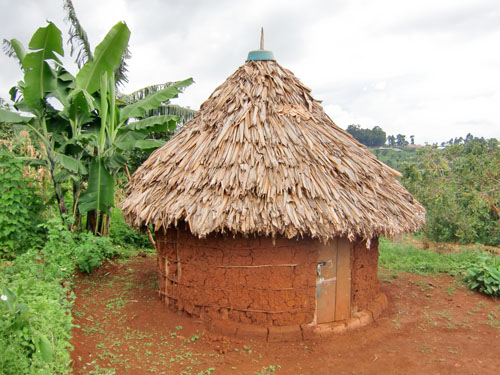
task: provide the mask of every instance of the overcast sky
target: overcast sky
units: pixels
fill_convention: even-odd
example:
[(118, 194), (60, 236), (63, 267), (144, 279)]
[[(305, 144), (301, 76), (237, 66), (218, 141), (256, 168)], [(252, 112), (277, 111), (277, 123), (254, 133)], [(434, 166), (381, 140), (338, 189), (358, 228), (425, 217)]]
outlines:
[[(273, 51), (279, 63), (292, 71), (304, 84), (312, 89), (313, 96), (322, 101), (325, 110), (337, 125), (345, 128), (350, 124), (358, 124), (364, 127), (380, 126), (389, 134), (415, 135), (416, 144), (439, 142), (471, 133), (477, 136), (500, 138), (500, 0), (494, 0), (276, 0), (98, 0), (73, 0), (77, 14), (94, 48), (117, 21), (124, 20), (131, 30), (129, 70), (129, 82), (122, 91), (129, 92), (148, 85), (193, 77), (195, 82), (175, 103), (197, 109), (211, 92), (245, 61), (248, 51), (259, 47), (260, 26), (265, 28), (265, 48)], [(49, 19), (60, 28), (66, 42), (68, 26), (64, 21), (62, 0), (0, 0), (0, 38), (19, 40), (27, 47), (31, 35)], [(0, 53), (0, 97), (7, 99), (9, 90), (22, 75), (16, 62)]]

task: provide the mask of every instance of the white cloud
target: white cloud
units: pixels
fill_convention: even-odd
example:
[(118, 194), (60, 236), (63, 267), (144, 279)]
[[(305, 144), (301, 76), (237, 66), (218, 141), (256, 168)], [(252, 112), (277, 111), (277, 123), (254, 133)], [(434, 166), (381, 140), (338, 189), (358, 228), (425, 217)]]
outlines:
[[(131, 44), (132, 58), (129, 63), (129, 83), (124, 90), (129, 92), (150, 84), (193, 77), (196, 83), (179, 98), (178, 103), (196, 108), (245, 60), (247, 52), (258, 47), (260, 25), (265, 27), (267, 48), (273, 50), (279, 62), (298, 76), (323, 103), (326, 111), (338, 125), (345, 127), (353, 122), (365, 127), (381, 126), (388, 134), (415, 134), (417, 142), (437, 142), (471, 132), (475, 135), (500, 138), (500, 77), (498, 70), (500, 63), (500, 41), (500, 13), (497, 0), (422, 0), (417, 2), (406, 0), (329, 0), (294, 1), (242, 0), (209, 2), (200, 0), (172, 1), (150, 0), (145, 2), (134, 0), (73, 0), (78, 15), (94, 47), (114, 23), (124, 19), (132, 30)], [(0, 0), (5, 11), (0, 14), (0, 37), (20, 39), (25, 45), (36, 28), (51, 18), (66, 33), (67, 27), (62, 20), (64, 15), (60, 0), (19, 0), (15, 2)], [(8, 88), (22, 77), (16, 62), (1, 55), (0, 96), (6, 98)]]

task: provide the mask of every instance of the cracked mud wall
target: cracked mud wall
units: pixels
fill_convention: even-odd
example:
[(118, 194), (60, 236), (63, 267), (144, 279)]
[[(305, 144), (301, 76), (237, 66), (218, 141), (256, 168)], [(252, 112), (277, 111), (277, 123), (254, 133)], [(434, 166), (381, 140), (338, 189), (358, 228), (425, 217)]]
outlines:
[(287, 326), (311, 322), (314, 318), (315, 302), (317, 249), (319, 242), (311, 239), (292, 240), (281, 238), (272, 239), (265, 237), (255, 237), (245, 238), (241, 236), (223, 235), (211, 235), (204, 239), (199, 239), (185, 230), (172, 228), (165, 233), (157, 231), (156, 238), (158, 253), (159, 285), (160, 293), (171, 308), (180, 310), (205, 319), (230, 320), (241, 323), (268, 327), (273, 326)]
[[(207, 320), (229, 320), (240, 323), (266, 327), (298, 325), (313, 322), (316, 306), (316, 269), (319, 241), (310, 239), (292, 240), (281, 238), (254, 237), (246, 238), (239, 236), (216, 234), (203, 239), (199, 239), (186, 230), (173, 228), (165, 232), (156, 232), (158, 254), (159, 288), (160, 295), (170, 307)], [(364, 241), (353, 242), (351, 248), (351, 306), (353, 312), (366, 308), (379, 295), (378, 266), (378, 239), (373, 239), (368, 250)]]
[(354, 311), (359, 310), (366, 309), (371, 302), (377, 297), (380, 291), (378, 276), (378, 259), (379, 255), (378, 248), (378, 237), (371, 240), (370, 248), (366, 248), (366, 241), (359, 241), (353, 242), (351, 250), (351, 279), (352, 307)]

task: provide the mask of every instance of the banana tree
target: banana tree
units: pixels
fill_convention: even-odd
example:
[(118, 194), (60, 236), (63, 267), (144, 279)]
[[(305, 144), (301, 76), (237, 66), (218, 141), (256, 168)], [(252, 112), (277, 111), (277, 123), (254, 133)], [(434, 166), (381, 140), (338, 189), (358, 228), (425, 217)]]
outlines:
[[(191, 78), (174, 84), (131, 104), (120, 107), (121, 103), (116, 100), (116, 85), (114, 73), (121, 62), (121, 58), (128, 44), (130, 32), (127, 26), (123, 23), (118, 23), (110, 31), (94, 51), (93, 59), (88, 61), (76, 75), (76, 89), (82, 102), (90, 103), (85, 108), (90, 111), (91, 103), (95, 106), (98, 126), (89, 127), (85, 132), (93, 135), (92, 142), (92, 153), (93, 159), (90, 164), (88, 186), (86, 192), (79, 197), (79, 208), (82, 213), (90, 213), (87, 217), (88, 228), (94, 232), (104, 235), (108, 234), (110, 209), (114, 206), (114, 189), (116, 173), (125, 166), (127, 161), (124, 152), (135, 148), (142, 149), (153, 149), (162, 145), (165, 141), (146, 139), (149, 132), (170, 129), (175, 129), (179, 117), (170, 115), (158, 116), (137, 121), (129, 122), (129, 120), (143, 116), (148, 111), (177, 96), (181, 89), (189, 85), (193, 82)], [(98, 98), (93, 101), (88, 98)]]
[[(129, 121), (143, 116), (145, 112), (156, 107), (161, 103), (177, 96), (181, 89), (189, 85), (193, 82), (192, 78), (178, 82), (169, 87), (128, 106), (120, 107), (115, 98), (115, 90), (114, 73), (109, 79), (106, 72), (101, 77), (101, 87), (99, 91), (100, 100), (98, 104), (98, 110), (100, 121), (100, 127), (95, 139), (95, 157), (90, 166), (89, 181), (87, 191), (80, 197), (80, 212), (87, 212), (97, 211), (99, 215), (92, 213), (88, 220), (94, 232), (104, 235), (108, 235), (110, 210), (114, 205), (114, 189), (116, 173), (127, 164), (126, 152), (134, 149), (151, 150), (163, 145), (166, 141), (147, 138), (148, 134), (155, 132), (173, 131), (176, 127), (179, 117), (171, 115), (157, 116), (136, 121)], [(89, 220), (92, 216), (95, 220)]]
[(4, 110), (0, 114), (0, 121), (11, 124), (22, 124), (38, 139), (43, 162), (50, 174), (59, 211), (64, 221), (68, 211), (64, 199), (64, 192), (63, 185), (67, 180), (68, 176), (86, 174), (87, 170), (78, 158), (65, 154), (62, 144), (72, 135), (64, 118), (60, 116), (60, 112), (52, 106), (50, 101), (52, 97), (63, 105), (68, 104), (68, 96), (72, 89), (72, 77), (63, 67), (59, 57), (64, 55), (61, 32), (53, 23), (49, 22), (47, 26), (39, 28), (30, 40), (28, 48), (30, 52), (26, 51), (20, 42), (14, 39), (9, 42), (3, 41), (12, 48), (7, 53), (17, 58), (24, 73), (24, 80), (11, 89), (11, 98), (15, 103), (15, 109), (33, 114), (28, 118)]
[[(189, 79), (169, 85), (127, 105), (116, 98), (116, 86), (115, 73), (123, 63), (123, 57), (126, 53), (130, 32), (124, 22), (116, 24), (92, 53), (88, 54), (85, 62), (75, 78), (64, 69), (58, 57), (63, 55), (61, 32), (50, 21), (47, 27), (38, 29), (28, 46), (32, 52), (26, 53), (21, 43), (14, 39), (9, 42), (10, 53), (18, 58), (25, 73), (24, 82), (20, 82), (11, 92), (17, 110), (33, 113), (33, 117), (23, 118), (8, 111), (0, 111), (0, 122), (22, 123), (40, 140), (43, 159), (51, 175), (60, 213), (63, 219), (69, 212), (64, 201), (64, 186), (69, 179), (73, 183), (73, 215), (77, 224), (81, 213), (88, 213), (87, 227), (96, 233), (107, 234), (109, 221), (108, 215), (114, 204), (114, 182), (116, 174), (127, 162), (126, 153), (134, 149), (151, 150), (162, 145), (164, 141), (146, 138), (152, 132), (175, 130), (179, 117), (167, 115), (144, 118), (151, 111), (172, 99), (194, 80)], [(59, 101), (63, 109), (58, 111), (48, 102), (51, 98)], [(88, 177), (88, 188), (81, 194)]]

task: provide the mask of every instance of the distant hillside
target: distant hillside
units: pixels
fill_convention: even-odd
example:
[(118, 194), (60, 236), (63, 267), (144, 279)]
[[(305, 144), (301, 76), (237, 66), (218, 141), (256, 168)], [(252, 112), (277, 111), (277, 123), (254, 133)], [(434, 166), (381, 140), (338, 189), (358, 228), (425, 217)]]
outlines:
[(416, 148), (408, 147), (397, 147), (393, 148), (368, 148), (377, 158), (379, 160), (394, 169), (402, 173), (402, 167), (405, 162), (415, 162), (417, 158)]

